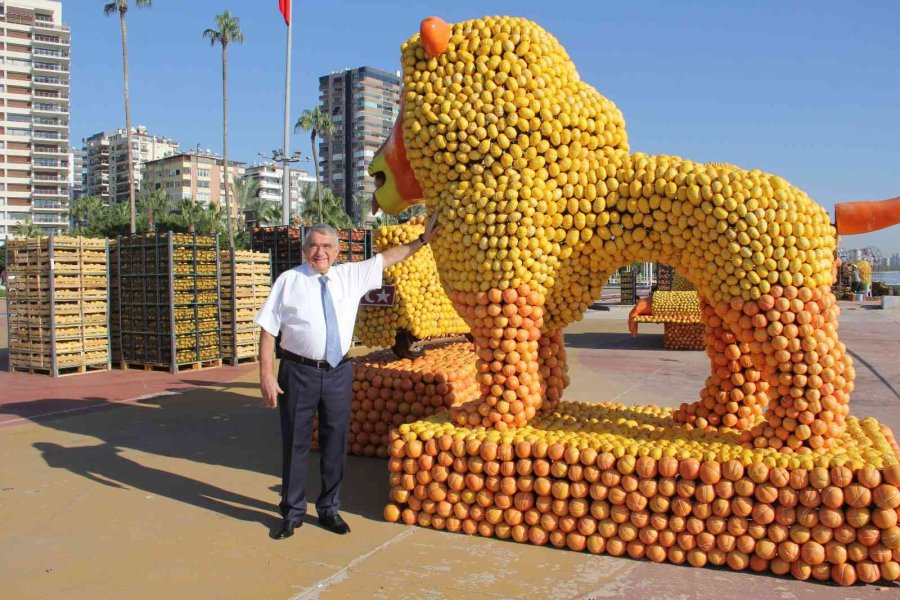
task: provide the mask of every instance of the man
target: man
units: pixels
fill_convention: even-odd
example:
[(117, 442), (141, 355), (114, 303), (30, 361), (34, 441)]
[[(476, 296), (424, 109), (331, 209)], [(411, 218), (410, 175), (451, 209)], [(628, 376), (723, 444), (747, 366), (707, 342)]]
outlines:
[[(283, 457), (282, 472), (281, 523), (271, 535), (276, 539), (286, 539), (301, 525), (306, 514), (306, 471), (315, 415), (319, 415), (318, 434), (320, 450), (321, 492), (316, 502), (319, 522), (325, 529), (344, 535), (351, 530), (339, 513), (339, 493), (346, 460), (352, 393), (353, 368), (346, 356), (350, 346), (360, 299), (369, 291), (381, 287), (383, 270), (409, 257), (431, 241), (436, 232), (436, 212), (426, 225), (425, 233), (410, 243), (389, 249), (364, 262), (334, 265), (339, 249), (337, 233), (330, 225), (318, 224), (307, 229), (303, 243), (305, 263), (280, 275), (255, 321), (260, 327), (260, 385), (264, 401), (269, 408), (280, 407)], [(273, 374), (274, 339), (280, 332), (283, 355), (277, 378)]]
[(851, 292), (858, 293), (860, 290), (861, 279), (859, 269), (855, 264), (850, 264), (850, 276)]

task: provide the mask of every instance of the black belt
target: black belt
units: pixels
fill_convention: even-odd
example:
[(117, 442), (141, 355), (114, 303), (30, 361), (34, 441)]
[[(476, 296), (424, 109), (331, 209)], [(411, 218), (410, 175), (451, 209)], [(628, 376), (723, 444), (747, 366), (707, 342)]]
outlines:
[[(282, 350), (283, 355), (282, 359), (312, 367), (318, 369), (327, 371), (332, 369), (331, 365), (325, 360), (315, 360), (304, 357), (283, 349)], [(341, 365), (348, 361), (349, 357), (345, 355), (337, 366)]]

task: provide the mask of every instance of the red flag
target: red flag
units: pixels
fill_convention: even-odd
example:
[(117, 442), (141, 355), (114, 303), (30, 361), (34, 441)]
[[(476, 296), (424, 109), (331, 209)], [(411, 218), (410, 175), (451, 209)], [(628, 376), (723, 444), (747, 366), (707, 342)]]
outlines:
[(284, 18), (286, 25), (290, 25), (291, 0), (279, 0), (279, 9)]

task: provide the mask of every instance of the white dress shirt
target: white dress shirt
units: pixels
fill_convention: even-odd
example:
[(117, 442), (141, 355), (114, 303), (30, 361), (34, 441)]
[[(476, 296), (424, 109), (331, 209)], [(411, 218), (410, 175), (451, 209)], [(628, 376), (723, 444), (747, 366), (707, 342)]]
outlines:
[[(275, 282), (267, 299), (254, 322), (273, 336), (282, 333), (281, 344), (282, 349), (313, 360), (325, 360), (326, 329), (320, 281), (321, 276), (306, 263), (281, 274)], [(383, 258), (378, 254), (365, 261), (333, 265), (327, 272), (329, 292), (332, 298), (338, 322), (342, 353), (346, 354), (350, 349), (360, 300), (368, 291), (382, 287)]]

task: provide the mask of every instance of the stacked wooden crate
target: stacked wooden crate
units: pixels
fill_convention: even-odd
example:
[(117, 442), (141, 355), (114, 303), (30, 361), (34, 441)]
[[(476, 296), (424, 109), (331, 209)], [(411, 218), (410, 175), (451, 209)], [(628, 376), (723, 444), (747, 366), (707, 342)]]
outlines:
[(264, 252), (244, 251), (220, 251), (221, 274), (222, 318), (223, 327), (221, 339), (223, 359), (231, 365), (254, 360), (258, 357), (259, 328), (253, 321), (269, 294), (271, 275), (270, 255)]
[(9, 240), (7, 247), (9, 298), (9, 341), (11, 370), (56, 376), (110, 369), (108, 316), (108, 248), (106, 240), (63, 236)]
[(121, 368), (142, 367), (146, 369), (164, 368), (176, 373), (182, 370), (221, 366), (219, 271), (218, 237), (166, 232), (166, 233), (120, 237), (117, 242), (118, 256), (117, 264), (119, 313), (122, 359)]

